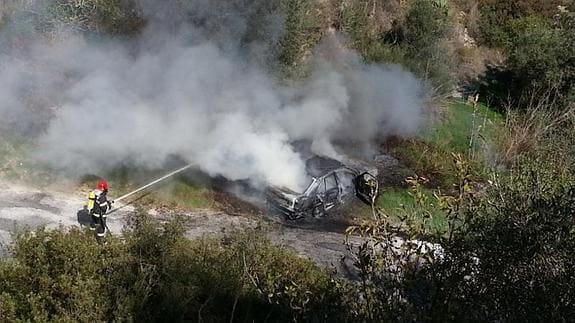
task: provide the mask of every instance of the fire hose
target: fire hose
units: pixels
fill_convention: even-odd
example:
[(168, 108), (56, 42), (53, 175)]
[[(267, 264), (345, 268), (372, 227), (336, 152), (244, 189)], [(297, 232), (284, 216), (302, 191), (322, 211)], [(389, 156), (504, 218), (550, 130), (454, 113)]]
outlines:
[[(168, 178), (184, 171), (193, 166), (194, 165), (190, 164), (189, 165), (182, 167), (167, 174), (137, 189), (123, 195), (113, 200), (112, 199), (112, 203), (118, 202), (146, 189)], [(115, 208), (109, 212), (107, 213), (109, 214), (114, 212), (123, 207), (123, 206), (119, 208)]]

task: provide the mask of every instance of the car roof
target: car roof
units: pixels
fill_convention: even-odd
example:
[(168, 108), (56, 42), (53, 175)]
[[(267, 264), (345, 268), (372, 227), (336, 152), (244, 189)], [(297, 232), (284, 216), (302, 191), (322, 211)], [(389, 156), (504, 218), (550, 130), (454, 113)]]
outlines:
[(345, 165), (337, 160), (325, 157), (319, 156), (315, 156), (310, 158), (306, 161), (306, 172), (311, 176), (315, 178), (319, 178), (335, 170), (346, 167)]

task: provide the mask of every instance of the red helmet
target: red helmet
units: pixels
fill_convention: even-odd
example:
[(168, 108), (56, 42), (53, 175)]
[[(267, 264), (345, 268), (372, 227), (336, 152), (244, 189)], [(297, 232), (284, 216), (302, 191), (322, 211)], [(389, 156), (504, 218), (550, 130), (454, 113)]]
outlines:
[(97, 185), (97, 189), (104, 191), (109, 189), (109, 183), (105, 180), (100, 180)]

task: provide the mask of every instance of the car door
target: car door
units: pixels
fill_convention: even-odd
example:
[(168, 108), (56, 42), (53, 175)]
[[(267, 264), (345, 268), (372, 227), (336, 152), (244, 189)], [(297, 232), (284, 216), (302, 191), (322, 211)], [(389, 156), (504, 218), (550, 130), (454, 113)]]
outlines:
[(376, 178), (371, 173), (365, 172), (355, 178), (355, 186), (356, 196), (365, 203), (369, 205), (373, 204), (378, 195), (378, 182)]
[(356, 174), (350, 170), (346, 169), (341, 169), (336, 171), (337, 181), (340, 190), (339, 199), (340, 202), (343, 202), (349, 199), (355, 195), (355, 180)]
[(324, 207), (325, 212), (326, 211), (332, 208), (337, 204), (339, 197), (339, 193), (340, 193), (335, 173), (331, 173), (321, 178), (320, 187), (318, 187), (317, 195)]

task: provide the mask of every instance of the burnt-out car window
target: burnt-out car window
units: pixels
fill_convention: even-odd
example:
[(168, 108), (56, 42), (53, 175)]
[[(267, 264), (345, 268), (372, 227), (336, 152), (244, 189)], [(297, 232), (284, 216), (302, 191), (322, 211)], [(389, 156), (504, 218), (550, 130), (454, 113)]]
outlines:
[(326, 180), (322, 179), (318, 181), (317, 188), (314, 193), (318, 195), (322, 195), (325, 194), (325, 181)]
[(336, 172), (338, 182), (340, 186), (341, 190), (343, 194), (349, 194), (354, 192), (355, 188), (354, 180), (356, 175), (352, 172), (347, 170), (340, 170)]
[(324, 195), (327, 193), (331, 192), (338, 191), (337, 182), (335, 176), (333, 173), (321, 179), (318, 186), (316, 193), (316, 194), (320, 195)]
[(337, 181), (334, 173), (325, 178), (325, 191), (327, 192), (331, 192), (335, 190), (338, 190)]
[(325, 211), (329, 210), (336, 205), (336, 203), (339, 199), (339, 189), (335, 173), (332, 173), (324, 178), (325, 188), (325, 193), (318, 196), (323, 203), (323, 207)]

